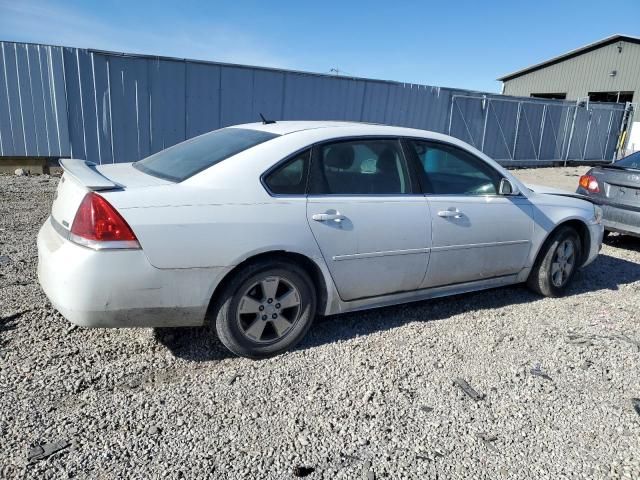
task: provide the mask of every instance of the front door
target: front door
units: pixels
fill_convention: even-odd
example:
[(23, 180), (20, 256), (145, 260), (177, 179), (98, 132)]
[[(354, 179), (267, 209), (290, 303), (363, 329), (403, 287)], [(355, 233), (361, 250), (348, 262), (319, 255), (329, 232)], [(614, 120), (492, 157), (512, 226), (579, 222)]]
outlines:
[(342, 299), (351, 300), (417, 289), (423, 281), (427, 268), (431, 235), (428, 206), (424, 196), (419, 193), (397, 139), (361, 139), (324, 144), (314, 149), (310, 179), (307, 214), (309, 224)]
[(516, 274), (524, 268), (530, 251), (533, 228), (533, 209), (526, 197), (497, 195), (502, 175), (485, 161), (458, 147), (434, 142), (412, 140), (407, 142), (410, 150), (419, 159), (424, 187), (429, 205), (432, 230), (431, 257), (427, 274), (421, 286), (425, 288), (460, 283)]

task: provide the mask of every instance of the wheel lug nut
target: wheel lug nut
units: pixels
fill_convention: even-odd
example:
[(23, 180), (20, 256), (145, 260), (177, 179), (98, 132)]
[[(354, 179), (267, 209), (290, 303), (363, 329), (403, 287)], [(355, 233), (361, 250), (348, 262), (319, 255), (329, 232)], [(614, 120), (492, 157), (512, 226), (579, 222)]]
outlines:
[(259, 306), (259, 311), (263, 311), (264, 310), (264, 306), (262, 305)]
[(273, 299), (272, 298), (268, 298), (267, 301), (267, 303), (271, 304), (273, 301)]
[(276, 319), (278, 315), (275, 313), (272, 315), (273, 320), (274, 319)]
[(267, 318), (267, 315), (263, 315), (262, 318), (262, 320), (267, 320), (268, 316)]
[(279, 309), (281, 307), (280, 303), (277, 303), (275, 306), (275, 308)]

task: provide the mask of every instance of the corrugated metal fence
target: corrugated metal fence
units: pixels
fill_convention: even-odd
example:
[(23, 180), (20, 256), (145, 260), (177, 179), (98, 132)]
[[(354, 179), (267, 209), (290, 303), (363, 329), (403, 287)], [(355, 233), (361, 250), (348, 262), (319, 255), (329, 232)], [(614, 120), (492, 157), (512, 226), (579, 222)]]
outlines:
[(447, 133), (469, 142), (503, 163), (519, 162), (534, 163), (562, 160), (600, 160), (613, 158), (623, 111), (622, 106), (606, 104), (586, 108), (567, 102), (525, 99), (404, 83), (351, 78), (197, 61), (122, 54), (82, 49), (0, 41), (0, 156), (76, 157), (102, 163), (134, 161), (193, 136), (228, 125), (256, 121), (260, 112), (273, 119), (352, 120), (412, 127)]
[(625, 115), (625, 106), (618, 104), (579, 104), (575, 102), (545, 101), (504, 96), (453, 95), (448, 133), (469, 143), (503, 164), (532, 164), (559, 161), (580, 161), (589, 162), (614, 159), (621, 125)]

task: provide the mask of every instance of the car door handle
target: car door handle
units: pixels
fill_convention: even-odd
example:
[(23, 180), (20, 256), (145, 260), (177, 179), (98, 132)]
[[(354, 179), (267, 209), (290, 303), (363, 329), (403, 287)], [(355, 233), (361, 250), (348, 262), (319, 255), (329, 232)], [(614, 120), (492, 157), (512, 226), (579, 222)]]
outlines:
[(438, 216), (445, 218), (460, 218), (464, 215), (461, 211), (456, 208), (455, 209), (443, 210), (438, 212)]
[(319, 222), (334, 221), (338, 223), (347, 218), (345, 216), (339, 213), (332, 214), (324, 213), (320, 213), (318, 214), (314, 214), (312, 215), (312, 219)]

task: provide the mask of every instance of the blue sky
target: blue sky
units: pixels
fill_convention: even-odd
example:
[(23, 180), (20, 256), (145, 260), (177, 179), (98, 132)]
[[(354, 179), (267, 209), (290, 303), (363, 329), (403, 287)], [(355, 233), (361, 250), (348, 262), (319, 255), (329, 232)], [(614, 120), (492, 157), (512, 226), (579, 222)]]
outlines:
[(342, 1), (263, 1), (237, 0), (233, 2), (174, 0), (138, 1), (102, 0), (66, 1), (0, 0), (0, 39), (34, 42), (268, 66), (327, 73), (334, 67), (349, 75), (496, 92), (500, 90), (499, 76), (616, 33), (639, 36), (640, 0), (597, 1), (582, 0), (492, 1), (459, 0), (446, 2)]

